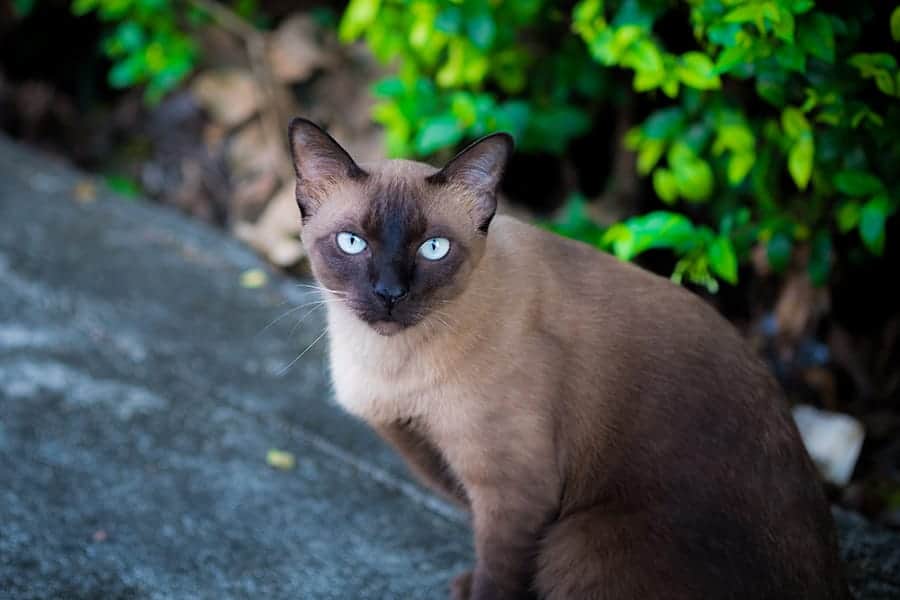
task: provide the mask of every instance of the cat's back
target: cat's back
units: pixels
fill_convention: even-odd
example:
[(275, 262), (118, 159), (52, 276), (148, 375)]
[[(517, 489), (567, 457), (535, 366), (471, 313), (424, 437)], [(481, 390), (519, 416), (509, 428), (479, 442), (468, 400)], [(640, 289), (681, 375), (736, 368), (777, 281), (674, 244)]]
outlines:
[(614, 330), (622, 328), (633, 334), (635, 330), (666, 334), (662, 337), (675, 341), (684, 334), (694, 340), (712, 330), (719, 343), (744, 344), (731, 325), (713, 308), (699, 297), (667, 279), (578, 241), (568, 239), (508, 216), (498, 216), (492, 225), (489, 245), (501, 266), (498, 271), (518, 274), (514, 278), (523, 289), (517, 291), (516, 297), (533, 299), (544, 308), (545, 326), (566, 337), (569, 332), (583, 332), (590, 327), (604, 331), (607, 339)]

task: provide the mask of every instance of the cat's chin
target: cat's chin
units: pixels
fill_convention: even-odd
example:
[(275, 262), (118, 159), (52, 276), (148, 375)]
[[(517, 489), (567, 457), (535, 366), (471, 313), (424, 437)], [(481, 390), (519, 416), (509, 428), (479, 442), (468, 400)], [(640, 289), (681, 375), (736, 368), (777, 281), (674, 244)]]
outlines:
[(406, 328), (406, 325), (397, 321), (380, 320), (369, 323), (373, 330), (379, 334), (387, 337), (392, 336), (400, 332)]

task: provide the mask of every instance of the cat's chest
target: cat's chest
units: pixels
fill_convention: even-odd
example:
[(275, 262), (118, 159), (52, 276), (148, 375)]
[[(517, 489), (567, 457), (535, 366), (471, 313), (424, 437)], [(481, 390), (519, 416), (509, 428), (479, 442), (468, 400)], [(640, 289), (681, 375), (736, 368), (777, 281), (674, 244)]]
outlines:
[(427, 410), (443, 403), (443, 399), (447, 394), (447, 384), (435, 376), (419, 357), (400, 357), (395, 354), (362, 352), (358, 346), (338, 341), (331, 344), (330, 353), (331, 374), (337, 401), (345, 410), (367, 421), (385, 423), (420, 416)]

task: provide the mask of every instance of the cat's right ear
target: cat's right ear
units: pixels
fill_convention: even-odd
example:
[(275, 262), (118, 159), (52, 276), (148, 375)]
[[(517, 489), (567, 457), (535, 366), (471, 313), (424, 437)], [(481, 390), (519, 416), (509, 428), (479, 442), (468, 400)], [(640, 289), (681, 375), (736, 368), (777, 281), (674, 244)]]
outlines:
[(329, 188), (343, 179), (361, 179), (367, 176), (366, 172), (358, 166), (348, 153), (326, 132), (313, 122), (303, 118), (294, 118), (289, 125), (289, 143), (296, 175), (296, 195), (302, 218), (307, 219), (323, 201)]

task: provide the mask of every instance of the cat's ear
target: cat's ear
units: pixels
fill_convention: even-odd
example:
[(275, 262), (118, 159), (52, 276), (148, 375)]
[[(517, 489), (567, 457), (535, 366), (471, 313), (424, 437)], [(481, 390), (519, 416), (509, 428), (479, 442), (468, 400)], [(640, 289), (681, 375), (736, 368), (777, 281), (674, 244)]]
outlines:
[(351, 157), (328, 133), (312, 122), (303, 118), (294, 118), (289, 125), (289, 142), (297, 180), (296, 191), (298, 204), (303, 218), (309, 217), (311, 213), (324, 199), (324, 194), (330, 186), (343, 179), (360, 179), (368, 175), (355, 162)]
[(512, 136), (506, 133), (494, 133), (476, 141), (456, 155), (443, 169), (428, 177), (428, 182), (436, 184), (454, 184), (474, 191), (476, 203), (475, 209), (480, 231), (486, 231), (496, 211), (497, 203), (497, 190), (507, 163), (513, 151), (514, 143)]

